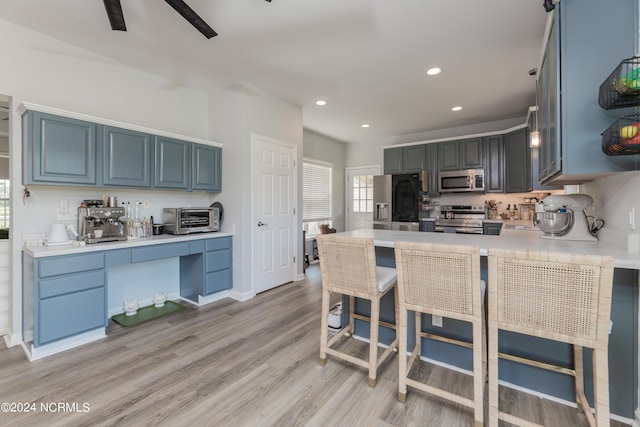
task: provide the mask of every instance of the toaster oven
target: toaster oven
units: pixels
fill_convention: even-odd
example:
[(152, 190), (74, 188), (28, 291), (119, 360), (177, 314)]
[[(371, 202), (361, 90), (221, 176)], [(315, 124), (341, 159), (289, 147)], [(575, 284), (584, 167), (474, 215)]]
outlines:
[(163, 220), (165, 233), (174, 234), (186, 234), (200, 232), (208, 232), (219, 231), (220, 223), (220, 213), (218, 208), (214, 207), (206, 207), (202, 208), (163, 208)]

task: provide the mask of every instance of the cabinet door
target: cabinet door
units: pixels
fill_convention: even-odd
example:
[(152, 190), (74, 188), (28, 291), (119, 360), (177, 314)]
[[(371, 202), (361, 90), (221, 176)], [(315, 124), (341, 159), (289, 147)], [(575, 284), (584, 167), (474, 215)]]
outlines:
[(384, 157), (383, 161), (384, 165), (383, 170), (384, 174), (401, 174), (403, 170), (402, 166), (403, 154), (402, 146), (397, 148), (393, 148), (385, 149), (383, 153)]
[(426, 144), (425, 149), (425, 162), (427, 173), (428, 183), (427, 187), (428, 189), (427, 194), (430, 196), (439, 196), (438, 183), (438, 143), (432, 143), (430, 144)]
[(504, 171), (505, 167), (504, 160), (503, 135), (497, 135), (484, 138), (485, 157), (484, 161), (485, 165), (485, 193), (504, 193)]
[[(548, 140), (546, 153), (547, 157), (546, 162), (548, 177), (555, 175), (561, 171), (561, 160), (560, 119), (559, 115), (560, 111), (560, 73), (558, 55), (559, 36), (557, 26), (553, 24), (550, 34), (550, 38), (547, 51), (548, 67), (547, 75), (548, 107)], [(593, 91), (597, 94), (597, 90)]]
[(510, 193), (527, 192), (531, 190), (531, 151), (528, 145), (527, 130), (525, 128), (506, 134), (504, 146), (506, 167), (505, 178), (505, 192)]
[(97, 126), (89, 122), (37, 112), (27, 112), (24, 118), (25, 124), (23, 128), (27, 153), (25, 161), (25, 183), (96, 184), (96, 138)]
[(403, 173), (414, 173), (419, 172), (425, 169), (425, 145), (418, 145), (414, 146), (407, 146), (402, 148), (403, 155), (402, 166)]
[(452, 170), (456, 170), (460, 169), (459, 141), (447, 141), (438, 144), (438, 159), (439, 157), (438, 167), (440, 171)]
[(221, 148), (197, 144), (193, 144), (192, 151), (192, 178), (191, 189), (196, 190), (219, 192), (222, 190), (221, 181)]
[(102, 126), (103, 148), (103, 182), (106, 185), (149, 188), (151, 184), (151, 135), (135, 131), (107, 126)]
[(471, 139), (467, 139), (460, 141), (460, 165), (462, 169), (468, 169), (483, 168), (484, 164), (483, 159), (483, 149), (482, 138), (473, 138)]
[(158, 188), (181, 189), (188, 189), (190, 177), (190, 148), (192, 143), (187, 142), (164, 137), (156, 136), (154, 141), (155, 161), (154, 187)]

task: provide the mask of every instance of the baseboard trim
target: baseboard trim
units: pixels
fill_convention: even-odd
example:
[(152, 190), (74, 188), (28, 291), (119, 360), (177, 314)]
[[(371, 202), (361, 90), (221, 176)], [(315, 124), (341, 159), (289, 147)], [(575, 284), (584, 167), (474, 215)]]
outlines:
[(20, 345), (22, 342), (22, 334), (12, 334), (10, 330), (7, 329), (7, 334), (3, 336), (4, 341), (7, 348), (9, 348)]
[[(199, 295), (197, 305), (200, 306), (215, 302), (228, 297), (230, 292), (230, 291), (226, 290), (224, 291), (218, 292), (207, 296), (203, 296)], [(193, 301), (185, 300), (191, 302)]]
[(22, 347), (30, 361), (37, 360), (85, 344), (107, 337), (105, 328), (99, 328), (73, 337), (38, 347), (35, 347), (31, 344), (23, 342), (21, 343)]
[(242, 292), (238, 292), (233, 290), (229, 292), (228, 297), (238, 301), (243, 302), (251, 299), (255, 297), (255, 293), (252, 291)]

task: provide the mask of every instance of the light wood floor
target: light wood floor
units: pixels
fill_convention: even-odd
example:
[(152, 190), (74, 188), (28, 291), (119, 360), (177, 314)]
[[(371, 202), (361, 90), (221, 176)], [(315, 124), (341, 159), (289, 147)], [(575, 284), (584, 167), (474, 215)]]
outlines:
[[(325, 368), (318, 365), (321, 295), (318, 265), (307, 268), (307, 279), (266, 292), (246, 302), (224, 300), (199, 308), (194, 307), (129, 329), (110, 323), (106, 339), (30, 363), (20, 348), (0, 349), (0, 402), (55, 402), (89, 404), (89, 411), (77, 413), (0, 413), (0, 426), (72, 426), (93, 425), (144, 426), (148, 425), (205, 426), (468, 426), (474, 421), (471, 410), (410, 390), (405, 403), (397, 402), (397, 355), (381, 367), (376, 388), (369, 388), (365, 370), (329, 358)], [(534, 397), (502, 389), (503, 405), (532, 420), (552, 426), (587, 426), (586, 419), (577, 410)], [(414, 374), (435, 384), (447, 384), (452, 391), (471, 394), (472, 384), (468, 376), (422, 363)], [(366, 345), (353, 339), (345, 343), (356, 353), (366, 353)]]

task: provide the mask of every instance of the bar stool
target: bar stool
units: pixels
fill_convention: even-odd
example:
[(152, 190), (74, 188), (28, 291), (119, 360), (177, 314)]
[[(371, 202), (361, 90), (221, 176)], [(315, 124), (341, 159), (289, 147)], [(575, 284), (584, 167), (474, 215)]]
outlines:
[[(483, 305), (483, 283), (480, 278), (480, 256), (478, 247), (469, 246), (400, 242), (395, 242), (396, 268), (397, 269), (400, 318), (399, 329), (399, 383), (398, 400), (405, 402), (408, 385), (436, 396), (447, 399), (474, 409), (475, 425), (483, 425), (483, 394), (486, 375), (485, 339)], [(408, 377), (412, 365), (421, 355), (421, 337), (443, 340), (450, 343), (473, 348), (473, 400), (412, 379)], [(421, 332), (421, 313), (436, 315), (472, 323), (472, 344)], [(416, 343), (407, 362), (407, 310), (415, 311)]]
[[(499, 419), (518, 425), (535, 425), (530, 422), (511, 414), (500, 411), (498, 393), (498, 359), (502, 358), (575, 376), (576, 400), (591, 426), (609, 426), (609, 414), (608, 344), (613, 275), (613, 257), (558, 253), (523, 251), (513, 251), (490, 249), (488, 254), (489, 306), (488, 324), (489, 344), (489, 425), (497, 427)], [(559, 369), (552, 365), (498, 352), (498, 333), (502, 330), (573, 344), (575, 369)], [(593, 365), (595, 418), (584, 393), (583, 347), (593, 348)]]
[[(322, 302), (320, 356), (320, 365), (325, 366), (327, 354), (368, 369), (369, 373), (369, 386), (375, 387), (378, 367), (392, 354), (398, 343), (397, 336), (378, 359), (378, 337), (380, 306), (381, 297), (394, 289), (396, 302), (395, 317), (398, 324), (396, 276), (396, 272), (394, 268), (376, 266), (375, 249), (373, 239), (338, 236), (334, 234), (317, 236), (322, 282)], [(354, 334), (354, 317), (370, 321), (370, 340), (368, 362), (332, 348), (346, 333)], [(328, 315), (330, 308), (330, 297), (332, 292), (350, 296), (350, 323), (328, 340)], [(354, 313), (355, 297), (371, 300), (371, 314), (369, 319)], [(385, 324), (394, 329), (395, 325)]]

